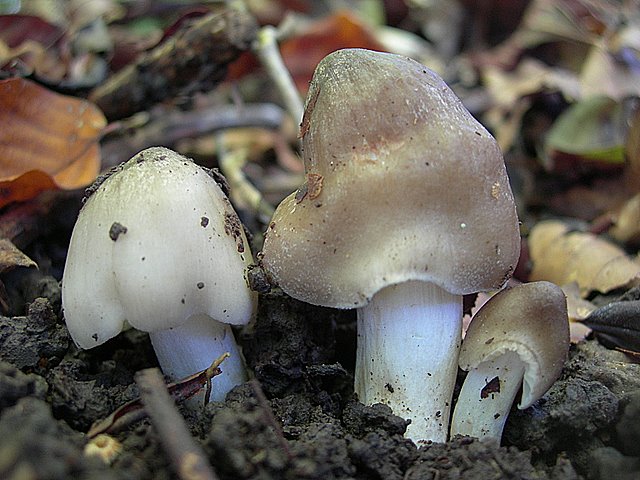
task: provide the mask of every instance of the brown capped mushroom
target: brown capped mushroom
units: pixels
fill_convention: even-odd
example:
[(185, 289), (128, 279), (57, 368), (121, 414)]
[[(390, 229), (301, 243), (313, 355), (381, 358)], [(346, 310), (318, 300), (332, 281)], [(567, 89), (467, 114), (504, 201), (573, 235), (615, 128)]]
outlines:
[(500, 439), (506, 419), (521, 385), (523, 394), (518, 408), (526, 409), (543, 396), (560, 375), (569, 350), (569, 326), (565, 295), (559, 287), (549, 282), (542, 281), (523, 284), (498, 293), (482, 306), (473, 318), (462, 345), (459, 360), (460, 367), (469, 372), (463, 384), (452, 418), (451, 435), (461, 434), (480, 438), (493, 438)]
[(509, 278), (519, 255), (519, 228), (514, 203), (499, 146), (485, 128), (475, 120), (441, 78), (419, 63), (402, 56), (359, 49), (344, 49), (328, 55), (317, 67), (308, 94), (301, 129), (307, 182), (279, 205), (266, 234), (262, 265), (286, 293), (307, 303), (345, 309), (358, 307), (358, 343), (355, 390), (363, 404), (387, 403), (396, 414), (412, 420), (407, 433), (413, 440), (446, 440), (450, 403), (457, 370), (457, 355), (461, 338), (461, 300), (463, 294), (498, 288)]

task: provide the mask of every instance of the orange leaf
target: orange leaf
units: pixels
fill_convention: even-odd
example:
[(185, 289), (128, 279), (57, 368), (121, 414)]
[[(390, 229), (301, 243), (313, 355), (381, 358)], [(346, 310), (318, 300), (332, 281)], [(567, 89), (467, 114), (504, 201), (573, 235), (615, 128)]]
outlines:
[(336, 50), (344, 48), (364, 48), (374, 50), (384, 50), (383, 46), (376, 40), (369, 28), (352, 14), (347, 11), (341, 11), (313, 23), (300, 35), (284, 41), (281, 46), (281, 50), (284, 62), (291, 73), (298, 88), (303, 92), (307, 91), (309, 82), (318, 63), (327, 55)]
[(57, 187), (52, 178), (43, 172), (36, 170), (31, 170), (11, 180), (5, 181), (0, 181), (0, 207), (9, 203), (26, 201), (36, 196), (43, 191), (54, 189)]
[(101, 131), (107, 123), (101, 111), (89, 101), (54, 93), (30, 81), (19, 78), (8, 79), (0, 82), (0, 178), (0, 207), (12, 202), (28, 200), (44, 190), (53, 188), (72, 189), (83, 187), (91, 183), (100, 172), (100, 154), (99, 143)]

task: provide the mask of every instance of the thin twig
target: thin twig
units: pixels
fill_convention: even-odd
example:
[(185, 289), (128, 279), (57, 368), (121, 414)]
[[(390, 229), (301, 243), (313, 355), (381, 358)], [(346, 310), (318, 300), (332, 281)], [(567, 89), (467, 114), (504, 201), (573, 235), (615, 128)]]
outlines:
[(99, 106), (110, 120), (123, 118), (145, 109), (167, 98), (173, 98), (178, 95), (210, 90), (224, 79), (227, 66), (249, 47), (255, 38), (257, 26), (255, 18), (240, 3), (234, 2), (221, 10), (208, 14), (180, 27), (176, 33), (151, 50), (143, 54), (133, 63), (122, 69), (93, 91), (90, 95), (91, 100)]
[(291, 452), (288, 443), (285, 438), (280, 424), (275, 417), (268, 401), (259, 383), (256, 379), (252, 379), (249, 383), (250, 383), (258, 402), (261, 407), (267, 422), (274, 430), (283, 451), (290, 462), (293, 457)]
[(136, 382), (140, 389), (141, 399), (154, 427), (157, 431), (164, 448), (171, 460), (179, 477), (184, 480), (214, 480), (218, 478), (211, 468), (203, 451), (191, 435), (182, 417), (177, 410), (164, 382), (161, 372), (156, 367), (140, 371), (136, 375)]
[(246, 177), (242, 168), (246, 165), (248, 153), (245, 149), (237, 149), (230, 151), (224, 147), (224, 133), (221, 131), (217, 137), (219, 164), (220, 169), (229, 183), (232, 200), (236, 208), (249, 210), (255, 213), (267, 221), (270, 219), (274, 212), (274, 208), (264, 198), (261, 193)]
[[(123, 405), (118, 408), (106, 418), (96, 421), (91, 427), (87, 434), (87, 438), (94, 438), (98, 435), (103, 433), (112, 434), (121, 430), (146, 417), (147, 413), (143, 407), (141, 400), (137, 398)], [(226, 353), (219, 357), (207, 368), (175, 383), (169, 384), (167, 388), (172, 398), (178, 402), (187, 400), (200, 392), (205, 384), (208, 392), (204, 394), (207, 400), (211, 390), (211, 379), (221, 373), (219, 366), (230, 355)]]
[(286, 67), (280, 54), (277, 42), (277, 31), (275, 27), (268, 25), (261, 28), (258, 32), (253, 49), (263, 65), (276, 87), (281, 96), (287, 110), (296, 124), (301, 122), (303, 114), (303, 103), (290, 73)]
[[(284, 111), (275, 104), (260, 103), (256, 104), (246, 104), (241, 107), (233, 105), (219, 105), (209, 108), (185, 112), (178, 111), (154, 110), (149, 113), (132, 117), (126, 120), (110, 124), (111, 134), (102, 141), (102, 155), (103, 169), (107, 169), (127, 160), (140, 151), (151, 146), (162, 145), (170, 148), (180, 139), (198, 137), (202, 135), (231, 128), (254, 126), (275, 130), (282, 125)], [(136, 122), (130, 125), (132, 119)]]

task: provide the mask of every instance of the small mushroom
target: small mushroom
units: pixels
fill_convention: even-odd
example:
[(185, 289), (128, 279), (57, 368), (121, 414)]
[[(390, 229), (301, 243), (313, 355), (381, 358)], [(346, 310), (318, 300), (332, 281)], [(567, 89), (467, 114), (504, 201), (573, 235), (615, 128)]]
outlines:
[(526, 409), (546, 393), (560, 375), (569, 350), (569, 326), (565, 296), (561, 289), (553, 283), (543, 281), (524, 284), (499, 292), (480, 308), (472, 320), (463, 342), (459, 359), (459, 366), (468, 372), (457, 401), (452, 418), (451, 435), (467, 435), (482, 439), (491, 438), (500, 439), (509, 412), (516, 396), (522, 385), (522, 394), (518, 409)]
[(445, 441), (461, 336), (462, 295), (500, 287), (509, 277), (518, 258), (520, 241), (517, 216), (502, 156), (496, 141), (472, 116), (440, 77), (419, 63), (402, 56), (359, 49), (345, 49), (330, 54), (317, 66), (308, 94), (300, 133), (303, 140), (306, 183), (279, 205), (266, 232), (262, 264), (273, 280), (289, 295), (312, 304), (344, 309), (358, 308), (358, 336), (355, 390), (363, 404), (386, 403), (399, 416), (412, 419), (406, 434), (414, 440)]
[(238, 217), (223, 192), (209, 172), (182, 156), (166, 148), (155, 147), (142, 151), (93, 188), (80, 213), (73, 231), (62, 282), (62, 300), (66, 324), (76, 344), (85, 349), (100, 345), (119, 333), (125, 323), (149, 333), (162, 371), (173, 380), (181, 379), (206, 368), (225, 351), (232, 355), (222, 366), (223, 373), (215, 378), (212, 400), (222, 400), (230, 389), (246, 380), (246, 371), (230, 325), (245, 324), (253, 317), (256, 306), (256, 295), (248, 289), (244, 271), (252, 261), (252, 256)]

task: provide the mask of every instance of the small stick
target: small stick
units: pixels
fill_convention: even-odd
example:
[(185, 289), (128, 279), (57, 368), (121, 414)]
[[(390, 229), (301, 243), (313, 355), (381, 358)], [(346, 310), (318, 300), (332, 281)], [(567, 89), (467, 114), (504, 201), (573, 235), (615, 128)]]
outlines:
[(110, 135), (103, 139), (101, 146), (103, 171), (119, 164), (145, 148), (157, 145), (161, 145), (171, 148), (177, 141), (187, 137), (193, 138), (209, 133), (238, 127), (257, 126), (272, 130), (280, 128), (285, 112), (275, 104), (263, 103), (245, 104), (240, 108), (234, 105), (220, 105), (187, 112), (181, 112), (177, 110), (157, 109), (150, 112), (141, 112), (130, 118), (109, 124)]
[(220, 169), (227, 180), (229, 184), (232, 198), (236, 207), (241, 209), (246, 208), (268, 221), (274, 213), (274, 208), (264, 198), (261, 193), (245, 176), (243, 169), (247, 162), (247, 153), (246, 149), (238, 149), (231, 151), (227, 150), (224, 145), (224, 132), (220, 132), (217, 136), (219, 164)]
[(140, 371), (136, 375), (136, 382), (139, 387), (142, 401), (155, 429), (157, 430), (164, 448), (171, 460), (179, 477), (184, 480), (214, 480), (218, 478), (212, 470), (202, 450), (192, 437), (183, 419), (177, 410), (173, 401), (167, 390), (162, 374), (157, 367)]
[(146, 109), (167, 98), (173, 98), (178, 95), (210, 90), (223, 80), (228, 65), (250, 46), (255, 37), (257, 26), (255, 18), (239, 2), (233, 2), (221, 10), (208, 14), (180, 27), (175, 34), (151, 50), (143, 54), (133, 63), (125, 67), (91, 92), (90, 97), (103, 111), (109, 120), (120, 119)]
[(249, 383), (250, 383), (257, 400), (263, 411), (267, 422), (274, 430), (278, 439), (282, 449), (290, 461), (292, 459), (292, 455), (280, 424), (276, 419), (265, 395), (259, 383), (256, 379), (252, 379)]
[[(98, 435), (103, 433), (112, 434), (121, 430), (146, 417), (147, 414), (139, 397), (118, 408), (106, 418), (94, 422), (87, 434), (88, 438), (94, 438)], [(219, 366), (230, 354), (225, 353), (219, 357), (206, 369), (200, 372), (194, 374), (178, 382), (167, 385), (167, 388), (174, 401), (185, 401), (201, 391), (206, 384), (205, 400), (208, 400), (212, 389), (211, 380), (213, 377), (221, 373)]]
[(303, 103), (290, 73), (286, 67), (280, 54), (277, 42), (277, 31), (275, 27), (268, 25), (263, 27), (258, 31), (257, 38), (254, 44), (253, 49), (266, 70), (269, 76), (273, 81), (282, 98), (287, 110), (297, 125), (301, 122), (303, 114)]

